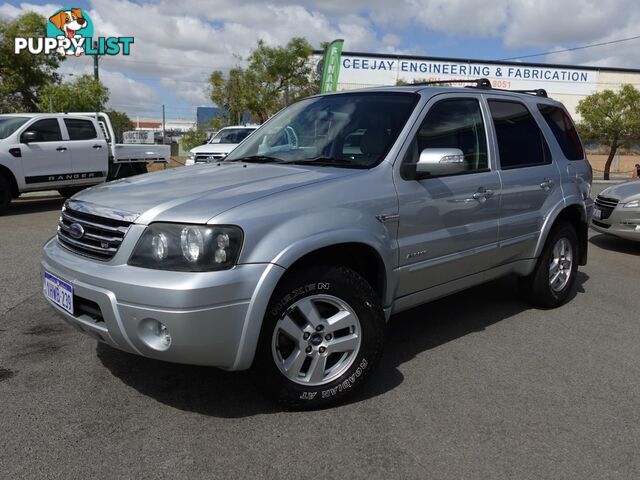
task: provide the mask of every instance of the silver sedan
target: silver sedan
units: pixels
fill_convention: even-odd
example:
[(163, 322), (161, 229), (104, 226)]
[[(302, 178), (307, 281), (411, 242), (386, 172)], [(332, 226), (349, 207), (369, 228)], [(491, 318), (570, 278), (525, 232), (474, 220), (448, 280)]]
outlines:
[(606, 189), (596, 198), (594, 212), (590, 227), (601, 233), (612, 235), (622, 238), (640, 241), (640, 180), (634, 180), (613, 186)]

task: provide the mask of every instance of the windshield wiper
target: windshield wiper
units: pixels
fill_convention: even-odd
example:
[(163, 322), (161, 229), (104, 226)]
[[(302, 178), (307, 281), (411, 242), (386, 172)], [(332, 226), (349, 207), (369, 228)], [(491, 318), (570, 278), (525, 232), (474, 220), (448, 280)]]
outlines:
[(289, 161), (285, 163), (300, 164), (312, 164), (318, 166), (329, 166), (346, 168), (350, 168), (367, 169), (368, 166), (355, 163), (350, 160), (331, 157), (319, 156), (321, 157), (317, 157), (308, 159), (301, 159)]
[(275, 157), (268, 156), (262, 155), (250, 155), (252, 156), (243, 157), (235, 159), (229, 161), (236, 162), (259, 163), (270, 163), (274, 162), (283, 163), (282, 159)]

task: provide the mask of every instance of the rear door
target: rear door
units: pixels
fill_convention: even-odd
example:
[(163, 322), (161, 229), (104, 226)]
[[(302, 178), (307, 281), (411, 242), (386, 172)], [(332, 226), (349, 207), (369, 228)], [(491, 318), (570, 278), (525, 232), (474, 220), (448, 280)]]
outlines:
[(466, 172), (450, 175), (432, 176), (418, 180), (399, 178), (396, 183), (399, 199), (399, 228), (398, 232), (400, 273), (397, 295), (403, 296), (486, 270), (494, 264), (497, 245), (500, 198), (500, 179), (491, 159), (486, 125), (487, 117), (479, 96), (443, 95), (432, 99), (416, 133), (404, 160), (405, 164), (416, 163), (420, 152), (427, 148), (459, 148), (464, 153)]
[[(41, 118), (26, 126), (20, 134), (21, 159), (25, 181), (25, 190), (32, 190), (40, 189), (44, 186), (49, 185), (53, 188), (69, 182), (68, 176), (72, 174), (71, 157), (67, 143), (63, 138), (60, 119), (55, 117)], [(24, 133), (29, 131), (36, 133), (35, 141), (25, 143)]]
[(540, 113), (552, 134), (551, 138), (555, 140), (567, 162), (562, 162), (567, 172), (562, 175), (563, 183), (563, 192), (568, 202), (572, 200), (571, 196), (577, 196), (576, 201), (580, 202), (585, 201), (590, 207), (591, 201), (590, 197), (592, 178), (592, 169), (586, 157), (585, 150), (574, 124), (566, 110), (560, 105), (538, 103), (537, 107)]
[(499, 248), (498, 253), (500, 263), (506, 263), (520, 259), (533, 258), (537, 242), (546, 217), (558, 203), (563, 201), (558, 164), (553, 161), (549, 147), (539, 125), (526, 104), (518, 99), (488, 96), (487, 100), (497, 143), (502, 189), (500, 220)]
[(64, 124), (68, 133), (69, 141), (68, 143), (71, 154), (71, 160), (75, 183), (82, 184), (87, 184), (100, 183), (106, 179), (108, 168), (108, 158), (109, 154), (107, 144), (91, 119), (73, 118), (64, 118)]

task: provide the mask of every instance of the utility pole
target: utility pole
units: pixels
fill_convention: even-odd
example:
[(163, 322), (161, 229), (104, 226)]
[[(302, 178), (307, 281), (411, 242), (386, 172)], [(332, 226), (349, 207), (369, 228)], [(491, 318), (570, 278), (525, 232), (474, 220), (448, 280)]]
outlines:
[(53, 113), (53, 99), (52, 95), (49, 95), (49, 105), (50, 113)]
[(165, 106), (163, 103), (162, 108), (162, 138), (163, 146), (165, 143)]
[[(162, 141), (163, 147), (166, 143), (165, 134), (165, 106), (166, 105), (162, 104)], [(163, 169), (166, 169), (167, 165), (166, 163), (163, 163)]]
[[(94, 80), (99, 83), (99, 56), (97, 55), (93, 55), (93, 60)], [(98, 119), (98, 111), (99, 109), (97, 103), (96, 105), (96, 122)], [(96, 40), (94, 43), (94, 50), (97, 50), (98, 44)]]
[[(95, 81), (99, 81), (99, 56), (97, 55), (93, 55), (93, 63), (94, 79)], [(95, 50), (97, 50), (97, 42), (95, 42), (94, 47)]]

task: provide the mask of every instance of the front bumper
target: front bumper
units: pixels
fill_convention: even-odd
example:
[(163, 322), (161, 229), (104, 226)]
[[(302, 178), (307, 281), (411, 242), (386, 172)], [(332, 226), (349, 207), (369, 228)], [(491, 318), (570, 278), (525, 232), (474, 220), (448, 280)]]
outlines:
[[(50, 302), (65, 321), (77, 329), (117, 349), (147, 357), (178, 363), (215, 366), (232, 370), (248, 368), (252, 362), (264, 312), (272, 290), (284, 270), (274, 264), (253, 264), (239, 265), (230, 270), (215, 272), (197, 273), (160, 271), (134, 267), (124, 264), (109, 264), (84, 258), (63, 249), (54, 237), (45, 246), (41, 269), (53, 274), (73, 286), (75, 311), (73, 316)], [(164, 351), (156, 348), (149, 341), (145, 325), (148, 319), (158, 320), (167, 327), (172, 339), (170, 347)]]
[(592, 218), (591, 224), (591, 228), (600, 233), (611, 235), (630, 240), (640, 241), (640, 209), (636, 208), (624, 208), (621, 204), (612, 210), (608, 218), (599, 219)]

